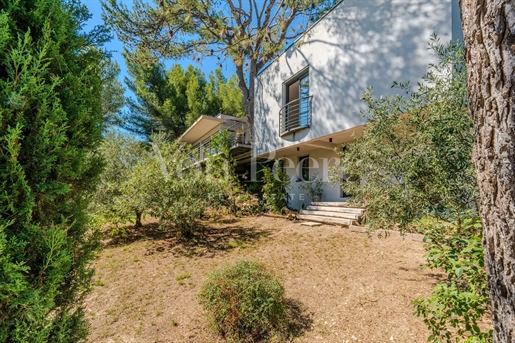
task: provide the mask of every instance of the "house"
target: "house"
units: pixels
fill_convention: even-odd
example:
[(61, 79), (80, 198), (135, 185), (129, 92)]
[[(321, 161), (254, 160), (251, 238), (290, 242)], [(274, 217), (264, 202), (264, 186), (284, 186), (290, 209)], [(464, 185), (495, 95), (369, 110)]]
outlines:
[(214, 136), (224, 130), (228, 130), (230, 137), (230, 151), (232, 158), (238, 162), (239, 172), (244, 173), (243, 166), (251, 161), (251, 147), (249, 127), (246, 118), (242, 118), (220, 114), (215, 117), (203, 115), (198, 118), (181, 136), (178, 141), (192, 145), (190, 158), (194, 164), (204, 168), (207, 158), (211, 155), (217, 153), (216, 148), (212, 146), (211, 141)]
[(256, 80), (253, 156), (255, 161), (284, 160), (283, 165), (291, 179), (290, 206), (298, 210), (311, 201), (300, 186), (313, 178), (320, 178), (324, 182), (322, 202), (338, 202), (346, 199), (339, 186), (333, 186), (328, 180), (329, 168), (340, 162), (335, 149), (341, 149), (362, 133), (365, 119), (358, 114), (366, 107), (359, 99), (368, 86), (373, 86), (373, 94), (388, 96), (399, 92), (391, 87), (393, 81), (418, 81), (426, 73), (428, 64), (436, 61), (436, 56), (427, 48), (431, 35), (435, 32), (443, 42), (461, 38), (461, 30), (458, 0), (346, 0), (341, 2), (315, 24), (271, 63), (261, 71)]
[(366, 108), (359, 98), (369, 86), (373, 86), (373, 94), (387, 96), (396, 94), (398, 90), (391, 87), (393, 81), (418, 81), (426, 72), (429, 64), (436, 61), (436, 56), (427, 48), (431, 35), (435, 32), (443, 42), (462, 38), (458, 0), (346, 0), (340, 2), (259, 73), (256, 81), (254, 135), (251, 143), (246, 119), (221, 115), (217, 117), (202, 116), (181, 136), (180, 140), (195, 146), (193, 160), (201, 165), (208, 154), (215, 153), (210, 146), (210, 138), (222, 129), (227, 129), (233, 134), (234, 140), (231, 147), (241, 172), (247, 171), (250, 180), (259, 180), (259, 166), (281, 160), (291, 180), (289, 206), (298, 210), (312, 201), (300, 186), (314, 178), (322, 179), (324, 190), (321, 201), (338, 203), (347, 199), (338, 185), (334, 186), (328, 181), (329, 168), (339, 163), (338, 150), (342, 151), (347, 143), (351, 142), (363, 132), (365, 121), (358, 113)]

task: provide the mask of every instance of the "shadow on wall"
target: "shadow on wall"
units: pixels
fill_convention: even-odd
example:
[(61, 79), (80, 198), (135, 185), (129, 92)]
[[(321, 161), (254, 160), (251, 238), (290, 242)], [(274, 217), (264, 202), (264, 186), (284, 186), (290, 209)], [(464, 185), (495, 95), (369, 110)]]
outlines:
[[(428, 64), (435, 61), (435, 55), (427, 48), (432, 33), (436, 32), (444, 42), (451, 40), (451, 0), (433, 0), (421, 2), (347, 0), (330, 13), (300, 40), (263, 71), (257, 80), (255, 129), (256, 135), (256, 153), (260, 154), (278, 149), (297, 142), (309, 140), (363, 124), (366, 120), (358, 114), (367, 107), (360, 101), (360, 97), (369, 86), (373, 86), (375, 96), (398, 94), (400, 90), (391, 87), (393, 81), (411, 81), (415, 85), (426, 72)], [(312, 110), (312, 124), (310, 129), (287, 142), (279, 136), (279, 111), (284, 104), (283, 91), (284, 82), (308, 65), (310, 76), (310, 93), (313, 97)]]

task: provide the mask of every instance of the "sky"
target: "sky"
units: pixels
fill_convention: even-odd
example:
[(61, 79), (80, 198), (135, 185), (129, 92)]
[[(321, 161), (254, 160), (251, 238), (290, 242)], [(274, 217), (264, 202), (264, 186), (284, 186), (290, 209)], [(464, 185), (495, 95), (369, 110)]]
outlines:
[[(210, 72), (216, 69), (219, 61), (213, 58), (214, 59), (205, 59), (199, 63), (188, 59), (172, 60), (163, 61), (168, 68), (177, 63), (181, 64), (185, 68), (190, 64), (200, 68), (207, 76)], [(124, 78), (127, 74), (127, 70), (124, 59), (121, 54), (123, 51), (123, 44), (114, 36), (113, 40), (104, 46), (112, 53), (113, 58), (117, 61), (120, 66), (121, 72), (119, 78), (122, 83), (125, 87)], [(87, 30), (99, 25), (103, 24), (102, 15), (102, 8), (99, 0), (81, 0), (88, 8), (92, 16), (92, 17), (85, 28)], [(222, 63), (222, 70), (227, 79), (235, 71), (234, 66), (229, 62)], [(132, 0), (123, 0), (121, 1), (129, 6), (132, 4)], [(134, 95), (130, 91), (126, 89), (126, 96), (130, 96)]]

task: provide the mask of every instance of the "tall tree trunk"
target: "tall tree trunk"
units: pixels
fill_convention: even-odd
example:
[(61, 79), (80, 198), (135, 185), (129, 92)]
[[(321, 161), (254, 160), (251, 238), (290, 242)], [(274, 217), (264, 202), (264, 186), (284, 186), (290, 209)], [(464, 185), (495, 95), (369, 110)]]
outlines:
[(481, 201), (480, 210), (484, 228), (484, 237), (485, 259), (490, 290), (494, 328), (494, 341), (500, 343), (515, 343), (515, 117), (513, 111), (515, 104), (515, 0), (460, 0), (462, 21), (465, 43), (468, 72), (468, 97), (470, 112), (474, 122), (476, 141), (474, 155)]
[(253, 59), (251, 62), (251, 69), (248, 75), (249, 75), (248, 86), (243, 66), (241, 63), (236, 63), (236, 73), (239, 81), (238, 85), (241, 91), (242, 91), (244, 104), (251, 137), (251, 141), (253, 142), (254, 134), (253, 129), (254, 131), (254, 100), (255, 80), (257, 73), (257, 68), (256, 63)]

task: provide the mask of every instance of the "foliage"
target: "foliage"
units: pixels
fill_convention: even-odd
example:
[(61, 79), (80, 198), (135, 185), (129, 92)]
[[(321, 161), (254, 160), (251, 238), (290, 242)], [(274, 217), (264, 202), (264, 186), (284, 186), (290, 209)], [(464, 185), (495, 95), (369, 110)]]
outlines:
[(152, 135), (152, 150), (149, 154), (148, 161), (137, 170), (137, 174), (141, 176), (141, 182), (145, 184), (152, 215), (159, 217), (164, 225), (173, 224), (182, 237), (191, 237), (196, 227), (198, 219), (202, 216), (207, 208), (218, 205), (220, 188), (215, 179), (205, 175), (199, 170), (189, 165), (188, 151), (185, 146), (175, 142), (167, 142), (163, 136)]
[[(479, 217), (475, 216), (458, 223), (447, 223), (436, 220), (426, 220), (421, 223), (425, 233), (430, 242), (426, 244), (428, 267), (444, 269), (448, 277), (446, 281), (438, 284), (434, 287), (432, 297), (415, 300), (416, 314), (424, 317), (424, 321), (432, 333), (428, 340), (435, 342), (452, 342), (454, 337), (466, 338), (463, 342), (492, 342), (492, 330), (483, 331), (477, 324), (488, 310), (489, 299), (487, 286), (481, 237), (482, 226)], [(459, 342), (459, 338), (454, 341)]]
[(244, 190), (236, 173), (235, 168), (237, 164), (231, 154), (231, 145), (234, 138), (228, 130), (223, 130), (211, 136), (210, 147), (211, 152), (206, 161), (205, 173), (215, 181), (218, 185), (220, 192), (218, 199), (218, 204), (227, 207), (233, 215), (254, 215), (262, 212), (262, 207), (258, 198), (250, 194)]
[(48, 0), (44, 1), (0, 0), (0, 266), (0, 342), (76, 342), (85, 340), (87, 330), (82, 303), (89, 286), (92, 273), (90, 262), (98, 245), (98, 235), (91, 229), (85, 210), (103, 164), (95, 150), (101, 139), (102, 121), (102, 72), (100, 66), (105, 57), (98, 45), (106, 34), (100, 27), (90, 34), (81, 33), (84, 22), (90, 18), (86, 8), (73, 1)]
[(200, 0), (184, 0), (176, 1), (154, 0), (152, 4), (143, 0), (138, 0), (133, 3), (132, 10), (120, 1), (114, 0), (104, 0), (102, 4), (104, 9), (104, 19), (112, 25), (120, 40), (132, 50), (140, 49), (159, 58), (164, 57), (173, 59), (187, 57), (199, 61), (203, 58), (214, 57), (220, 59), (230, 58), (235, 65), (238, 83), (245, 105), (245, 110), (252, 128), (253, 123), (255, 81), (258, 71), (282, 51), (286, 45), (300, 35), (310, 24), (334, 5), (338, 0), (309, 0), (287, 1), (281, 0), (237, 2), (233, 0), (215, 0), (207, 2)]
[(473, 136), (472, 122), (468, 114), (466, 94), (466, 73), (462, 47), (457, 42), (443, 47), (435, 37), (431, 45), (440, 60), (438, 64), (432, 66), (416, 89), (411, 89), (408, 83), (395, 83), (407, 94), (390, 97), (374, 99), (370, 90), (361, 98), (368, 104), (369, 110), (363, 113), (369, 121), (362, 136), (349, 145), (343, 154), (340, 169), (334, 170), (333, 180), (339, 180), (343, 172), (349, 180), (342, 185), (345, 192), (352, 194), (367, 205), (366, 215), (367, 223), (372, 229), (398, 227), (402, 230), (418, 227), (431, 240), (426, 244), (428, 264), (432, 268), (444, 268), (448, 276), (447, 280), (436, 285), (431, 298), (416, 300), (417, 314), (424, 316), (424, 321), (432, 333), (428, 340), (435, 342), (450, 342), (464, 337), (470, 342), (489, 342), (492, 333), (483, 331), (476, 325), (489, 308), (482, 251), (480, 223), (477, 217), (477, 187), (475, 173), (472, 162)]
[(214, 329), (231, 342), (252, 342), (265, 338), (273, 333), (281, 331), (281, 327), (286, 324), (286, 317), (284, 293), (284, 288), (274, 274), (266, 269), (263, 264), (249, 260), (242, 260), (232, 265), (226, 266), (212, 273), (204, 283), (200, 294), (201, 304), (207, 312)]
[(108, 222), (115, 223), (135, 219), (137, 225), (141, 225), (141, 215), (148, 213), (160, 219), (163, 227), (174, 227), (180, 236), (189, 237), (193, 234), (198, 220), (208, 207), (220, 205), (221, 200), (219, 196), (222, 192), (220, 183), (214, 178), (204, 174), (192, 166), (188, 154), (188, 147), (177, 142), (170, 141), (166, 135), (160, 134), (152, 134), (148, 143), (139, 142), (129, 136), (118, 133), (110, 133), (102, 145), (102, 152), (107, 160), (106, 169), (101, 178), (101, 184), (95, 197), (96, 203), (92, 208), (95, 214)]
[(290, 180), (285, 170), (280, 161), (276, 161), (272, 169), (266, 167), (262, 169), (263, 173), (263, 184), (262, 188), (263, 192), (263, 197), (265, 201), (265, 207), (274, 213), (282, 213), (284, 209), (288, 206), (288, 200), (289, 196), (288, 191), (290, 187)]
[(309, 196), (310, 196), (312, 200), (317, 198), (321, 198), (323, 194), (323, 182), (319, 177), (318, 175), (313, 176), (315, 177), (310, 178), (310, 180), (306, 182), (299, 186), (300, 189), (306, 191)]
[(104, 122), (107, 127), (121, 124), (120, 111), (124, 104), (124, 88), (118, 79), (120, 72), (120, 68), (117, 62), (106, 58), (101, 62), (102, 74), (102, 81), (103, 87), (101, 97), (102, 95), (102, 110), (104, 117)]
[(141, 163), (145, 153), (145, 147), (143, 143), (135, 139), (134, 136), (117, 131), (112, 130), (107, 132), (100, 146), (99, 150), (103, 157), (105, 162), (105, 167), (100, 179), (100, 183), (92, 202), (90, 209), (91, 212), (101, 224), (106, 223), (114, 224), (112, 233), (118, 232), (117, 224), (126, 222), (130, 220), (135, 220), (137, 226), (141, 225), (140, 217), (147, 211), (148, 206), (143, 195), (142, 184), (134, 182), (136, 166)]
[(125, 120), (122, 126), (129, 131), (144, 136), (148, 139), (153, 132), (163, 132), (173, 138), (178, 138), (200, 115), (217, 115), (222, 112), (227, 115), (240, 116), (244, 115), (243, 103), (241, 95), (233, 81), (227, 82), (220, 69), (215, 70), (206, 81), (204, 73), (198, 68), (189, 65), (185, 71), (178, 63), (167, 71), (163, 63), (158, 63), (141, 51), (133, 53), (124, 53), (128, 68), (129, 77), (125, 80), (130, 90), (134, 92), (135, 98), (126, 99), (129, 111), (125, 115)]
[(367, 204), (367, 223), (373, 228), (385, 228), (397, 226), (404, 230), (423, 214), (444, 218), (458, 216), (474, 205), (477, 195), (475, 173), (471, 161), (473, 142), (472, 122), (468, 114), (466, 98), (466, 74), (462, 48), (456, 43), (444, 48), (435, 37), (431, 46), (441, 60), (439, 64), (430, 66), (430, 70), (415, 90), (409, 88), (409, 83), (395, 83), (407, 94), (389, 97), (373, 98), (371, 90), (363, 95), (362, 99), (370, 108), (363, 114), (369, 121), (362, 136), (349, 145), (342, 155), (341, 169), (332, 174), (333, 181), (339, 180), (342, 172), (346, 174), (348, 181), (342, 184), (344, 191)]
[[(221, 113), (238, 117), (242, 117), (245, 116), (245, 111), (243, 103), (242, 94), (238, 86), (238, 79), (236, 75), (232, 74), (227, 80), (221, 75), (216, 75), (221, 73), (221, 69), (219, 68), (215, 70), (216, 80), (218, 80), (218, 88), (216, 88), (216, 99), (219, 99), (220, 103)], [(212, 79), (211, 84), (216, 84)], [(211, 79), (213, 74), (210, 74), (210, 79)]]
[(232, 158), (230, 150), (232, 139), (230, 132), (227, 130), (222, 130), (215, 134), (211, 137), (210, 146), (211, 152), (206, 161), (206, 173), (211, 177), (216, 179), (222, 192), (221, 195), (224, 203), (230, 210), (233, 214), (237, 214), (238, 208), (236, 202), (237, 196), (241, 191), (241, 189), (238, 178), (236, 176), (235, 171), (236, 161)]

